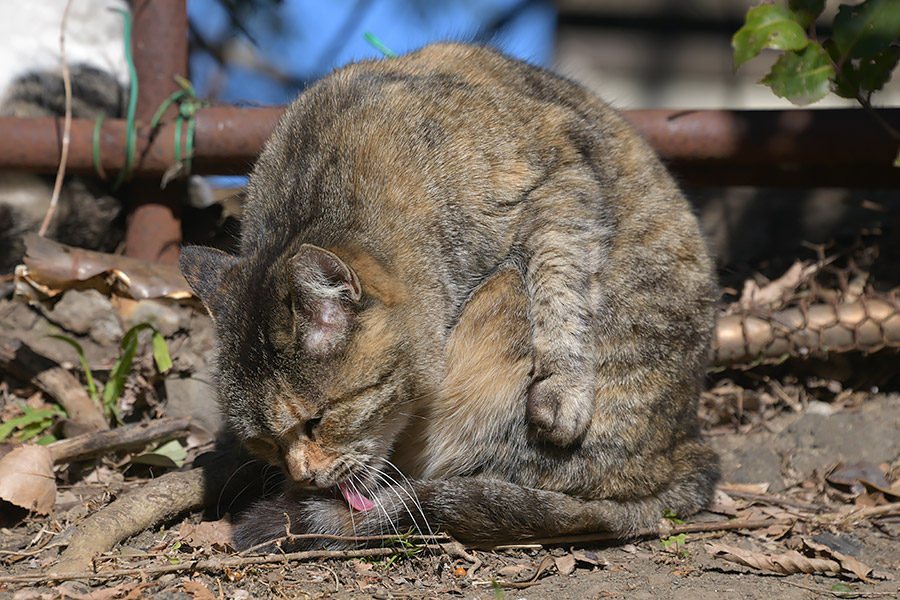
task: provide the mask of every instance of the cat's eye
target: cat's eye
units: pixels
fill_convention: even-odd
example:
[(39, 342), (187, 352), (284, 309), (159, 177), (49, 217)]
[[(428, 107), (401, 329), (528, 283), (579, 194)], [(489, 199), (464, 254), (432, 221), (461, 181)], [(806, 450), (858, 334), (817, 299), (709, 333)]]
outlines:
[(315, 440), (315, 431), (317, 427), (321, 421), (321, 417), (317, 417), (307, 421), (305, 425), (305, 430), (307, 438), (311, 440)]
[(250, 452), (261, 457), (266, 457), (272, 455), (277, 454), (279, 450), (277, 443), (270, 439), (258, 437), (245, 440), (244, 444)]

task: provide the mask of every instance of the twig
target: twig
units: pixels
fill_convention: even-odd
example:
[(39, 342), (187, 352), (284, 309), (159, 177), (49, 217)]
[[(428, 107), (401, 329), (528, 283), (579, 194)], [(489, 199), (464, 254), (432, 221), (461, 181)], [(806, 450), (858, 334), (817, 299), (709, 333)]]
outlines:
[[(59, 581), (83, 579), (107, 580), (119, 577), (130, 577), (138, 575), (159, 575), (171, 573), (203, 571), (208, 572), (219, 572), (253, 565), (274, 564), (321, 559), (342, 559), (390, 556), (407, 552), (405, 548), (368, 548), (349, 550), (317, 550), (280, 554), (274, 554), (213, 558), (167, 565), (121, 569), (112, 569), (93, 572), (89, 571), (53, 573), (32, 573), (13, 576), (0, 577), (0, 584), (9, 583), (25, 583)], [(429, 544), (420, 547), (433, 550), (442, 550), (440, 546)]]
[(647, 528), (639, 530), (628, 536), (616, 533), (607, 532), (547, 538), (532, 540), (532, 544), (553, 545), (599, 541), (614, 541), (629, 538), (667, 537), (672, 535), (724, 531), (740, 529), (757, 529), (780, 525), (785, 526), (793, 525), (798, 519), (794, 518), (781, 518), (779, 519), (757, 519), (724, 521), (705, 523), (695, 523), (679, 525), (669, 525), (665, 521), (656, 529)]
[(840, 518), (851, 520), (871, 518), (875, 518), (900, 515), (900, 502), (880, 506), (868, 507), (862, 508), (849, 513), (840, 515)]
[(453, 538), (445, 534), (436, 534), (432, 536), (408, 535), (410, 536), (395, 535), (348, 536), (312, 533), (302, 534), (291, 534), (286, 536), (270, 540), (256, 545), (239, 552), (237, 556), (246, 556), (259, 549), (289, 541), (310, 540), (323, 540), (346, 541), (358, 543), (378, 542), (395, 541), (401, 539), (412, 542), (424, 541), (443, 542), (454, 542)]
[(60, 161), (49, 206), (38, 233), (41, 238), (45, 236), (57, 206), (65, 173), (69, 150), (71, 132), (72, 110), (72, 90), (70, 73), (65, 53), (65, 37), (66, 25), (72, 1), (68, 0), (64, 10), (61, 24), (59, 41), (60, 49), (60, 56), (65, 94), (65, 117)]
[(896, 597), (896, 592), (872, 592), (864, 591), (842, 592), (836, 592), (829, 590), (819, 588), (815, 588), (790, 581), (786, 579), (780, 579), (782, 583), (822, 595), (829, 595), (840, 598), (864, 598), (887, 597)]
[(47, 446), (55, 463), (72, 462), (118, 450), (144, 445), (149, 442), (175, 436), (180, 433), (187, 433), (191, 420), (188, 416), (180, 418), (167, 418), (122, 426), (112, 430), (89, 433), (53, 443)]

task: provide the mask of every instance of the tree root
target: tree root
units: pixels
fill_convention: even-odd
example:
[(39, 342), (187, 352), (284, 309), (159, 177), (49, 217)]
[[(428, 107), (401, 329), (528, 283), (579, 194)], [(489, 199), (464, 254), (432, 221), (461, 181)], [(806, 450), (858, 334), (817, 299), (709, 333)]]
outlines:
[(85, 571), (91, 564), (94, 556), (110, 550), (120, 541), (185, 513), (215, 504), (226, 484), (237, 484), (248, 483), (244, 477), (240, 482), (232, 478), (236, 473), (237, 457), (221, 452), (204, 466), (185, 471), (167, 473), (117, 500), (77, 525), (75, 533), (68, 547), (63, 553), (54, 571), (60, 573)]

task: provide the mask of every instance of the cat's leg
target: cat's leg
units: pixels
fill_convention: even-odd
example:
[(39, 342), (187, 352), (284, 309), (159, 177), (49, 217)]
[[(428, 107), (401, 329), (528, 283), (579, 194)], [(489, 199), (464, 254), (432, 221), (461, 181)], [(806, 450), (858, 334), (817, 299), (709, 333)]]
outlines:
[(529, 318), (532, 328), (534, 374), (527, 400), (527, 416), (545, 439), (559, 446), (570, 446), (582, 437), (593, 416), (595, 405), (595, 379), (598, 366), (599, 342), (596, 328), (597, 290), (593, 288), (602, 269), (610, 231), (599, 211), (598, 191), (592, 182), (586, 183), (582, 173), (572, 168), (573, 173), (565, 172), (555, 175), (552, 181), (533, 192), (530, 199), (536, 210), (534, 223), (525, 242), (524, 276), (529, 298)]
[[(410, 531), (427, 536), (442, 530), (463, 542), (493, 544), (533, 538), (592, 532), (612, 532), (625, 539), (639, 530), (655, 528), (666, 509), (682, 516), (692, 514), (707, 504), (713, 492), (718, 471), (716, 457), (700, 440), (691, 440), (674, 448), (671, 460), (677, 467), (666, 487), (641, 497), (625, 500), (585, 499), (563, 493), (526, 487), (505, 481), (484, 477), (456, 477), (434, 480), (416, 480), (371, 490), (372, 508), (364, 512), (353, 509), (339, 498), (292, 498), (285, 496), (260, 503), (251, 510), (248, 517), (237, 525), (234, 536), (236, 547), (245, 548), (285, 536), (286, 513), (290, 519), (292, 533), (353, 537), (380, 535), (399, 535)], [(365, 544), (352, 540), (308, 538), (281, 546), (286, 549), (359, 546)]]

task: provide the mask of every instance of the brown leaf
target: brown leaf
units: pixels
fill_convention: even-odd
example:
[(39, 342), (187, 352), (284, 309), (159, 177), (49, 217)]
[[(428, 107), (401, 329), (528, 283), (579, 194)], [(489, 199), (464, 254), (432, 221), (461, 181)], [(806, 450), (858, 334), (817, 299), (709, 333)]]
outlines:
[(576, 550), (572, 549), (572, 554), (576, 561), (596, 566), (607, 567), (609, 562), (607, 561), (591, 551)]
[[(138, 585), (136, 582), (125, 582), (112, 587), (101, 589), (92, 589), (86, 593), (77, 593), (64, 586), (60, 586), (54, 589), (64, 600), (115, 600), (121, 598), (127, 594), (131, 596), (130, 592)], [(143, 588), (149, 584), (143, 584)]]
[(774, 555), (746, 550), (715, 543), (707, 543), (705, 547), (708, 553), (717, 558), (730, 561), (756, 569), (771, 571), (782, 574), (807, 573), (817, 573), (840, 574), (842, 570), (841, 566), (837, 561), (824, 559), (808, 558), (796, 551), (792, 551), (782, 554)]
[(562, 575), (568, 575), (574, 572), (576, 560), (574, 556), (570, 554), (559, 557), (555, 557), (554, 559), (558, 572)]
[(201, 583), (188, 580), (182, 580), (182, 586), (186, 592), (191, 596), (193, 600), (217, 600), (215, 595), (204, 585)]
[(193, 548), (212, 548), (221, 552), (227, 552), (232, 549), (230, 545), (233, 527), (230, 522), (224, 519), (216, 521), (205, 521), (195, 525), (186, 523), (182, 524), (179, 533), (178, 539), (184, 542)]
[(854, 574), (860, 579), (864, 581), (868, 581), (867, 577), (871, 574), (872, 569), (850, 556), (845, 555), (833, 549), (826, 545), (811, 541), (805, 538), (801, 538), (802, 543), (806, 549), (806, 554), (812, 554), (835, 560), (839, 563), (844, 570)]
[(719, 484), (718, 488), (726, 492), (732, 491), (739, 492), (757, 494), (764, 494), (768, 493), (769, 483), (764, 483), (749, 484), (733, 483), (723, 483)]
[(29, 444), (18, 446), (0, 459), (0, 498), (15, 505), (40, 514), (49, 514), (54, 505), (56, 494), (56, 482), (52, 467), (53, 461), (50, 453), (46, 447)]
[(17, 292), (34, 299), (42, 299), (58, 295), (60, 291), (76, 286), (80, 288), (91, 287), (103, 293), (111, 292), (134, 299), (161, 298), (187, 299), (192, 297), (192, 292), (176, 266), (71, 247), (30, 233), (25, 238), (26, 247), (25, 266), (16, 270), (16, 286)]

